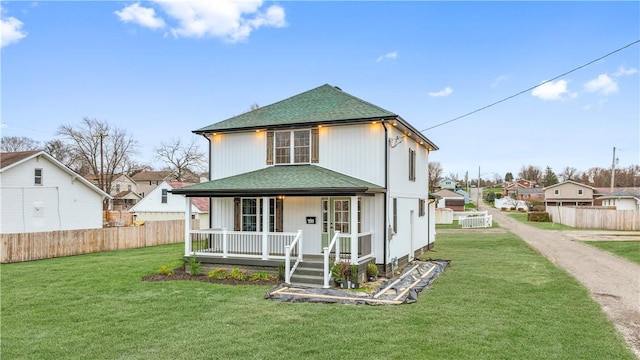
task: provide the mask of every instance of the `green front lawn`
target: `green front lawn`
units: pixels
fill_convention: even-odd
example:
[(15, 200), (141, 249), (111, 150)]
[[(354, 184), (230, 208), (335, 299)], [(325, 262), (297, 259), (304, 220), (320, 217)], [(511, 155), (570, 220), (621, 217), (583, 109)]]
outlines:
[(435, 282), (433, 288), (422, 293), (417, 304), (396, 306), (357, 306), (330, 304), (282, 303), (262, 299), (269, 287), (246, 285), (237, 286), (185, 281), (161, 282), (142, 282), (141, 277), (179, 259), (183, 250), (180, 244), (5, 265), (1, 266), (1, 326), (0, 350), (3, 359), (238, 359), (297, 358), (322, 359), (429, 359), (525, 359), (634, 359), (633, 355), (585, 289), (564, 272), (531, 250), (512, 234), (455, 234), (439, 234), (435, 250), (424, 256), (452, 260), (451, 266)]
[(530, 225), (540, 229), (547, 230), (580, 230), (575, 228), (558, 223), (548, 222), (533, 222), (527, 220), (527, 213), (514, 212), (512, 213), (508, 213), (508, 215), (515, 219), (528, 225)]
[(640, 264), (640, 241), (584, 241), (583, 243), (609, 252), (638, 264)]

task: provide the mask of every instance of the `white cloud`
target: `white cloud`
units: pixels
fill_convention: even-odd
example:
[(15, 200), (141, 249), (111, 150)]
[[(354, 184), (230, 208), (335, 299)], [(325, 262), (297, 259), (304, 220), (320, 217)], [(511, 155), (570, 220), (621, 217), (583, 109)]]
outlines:
[(121, 11), (115, 11), (115, 14), (119, 17), (122, 22), (129, 22), (137, 24), (147, 28), (156, 29), (161, 28), (165, 26), (165, 22), (162, 18), (156, 17), (155, 10), (151, 8), (141, 7), (139, 3), (135, 3), (122, 9)]
[(13, 17), (6, 18), (0, 18), (0, 48), (19, 41), (27, 36), (27, 33), (22, 30), (23, 23), (19, 20)]
[(607, 95), (618, 91), (618, 86), (615, 80), (614, 80), (606, 74), (601, 74), (596, 78), (591, 80), (584, 84), (585, 91), (594, 93), (598, 93), (602, 95)]
[(156, 0), (168, 17), (177, 22), (177, 26), (171, 29), (171, 33), (176, 37), (192, 37), (196, 38), (207, 37), (221, 38), (230, 42), (237, 42), (246, 40), (253, 30), (263, 27), (272, 27), (279, 28), (287, 26), (284, 9), (277, 5), (272, 5), (264, 11), (259, 11), (263, 0), (240, 0), (192, 1)]
[(447, 87), (440, 91), (436, 92), (429, 92), (428, 95), (432, 97), (444, 97), (450, 95), (453, 91), (453, 89), (452, 88), (447, 86)]
[(639, 71), (635, 68), (626, 69), (625, 67), (621, 65), (618, 70), (614, 73), (612, 75), (616, 77), (632, 75), (638, 72)]
[(559, 80), (555, 82), (547, 82), (540, 85), (532, 90), (531, 95), (539, 98), (545, 100), (564, 100), (566, 95), (570, 98), (574, 98), (578, 95), (574, 93), (569, 93), (567, 88), (568, 82), (565, 80)]
[(599, 100), (598, 100), (597, 104), (588, 104), (584, 106), (583, 107), (584, 110), (593, 110), (591, 109), (597, 110), (601, 110), (605, 107), (604, 106), (608, 101), (608, 99), (601, 99)]
[(377, 58), (376, 62), (380, 62), (384, 60), (396, 60), (398, 55), (397, 51), (393, 51), (386, 54), (382, 55)]
[(501, 75), (496, 78), (495, 78), (491, 84), (491, 87), (495, 87), (499, 85), (501, 83), (509, 79), (508, 78), (508, 77), (504, 75)]

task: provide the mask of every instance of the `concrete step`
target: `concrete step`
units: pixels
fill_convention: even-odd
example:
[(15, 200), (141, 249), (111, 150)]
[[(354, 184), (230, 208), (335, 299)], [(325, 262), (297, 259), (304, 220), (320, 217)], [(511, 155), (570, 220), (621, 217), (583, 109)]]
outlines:
[(298, 274), (297, 270), (291, 277), (291, 283), (300, 285), (309, 286), (317, 286), (322, 287), (324, 280), (322, 276), (308, 275)]

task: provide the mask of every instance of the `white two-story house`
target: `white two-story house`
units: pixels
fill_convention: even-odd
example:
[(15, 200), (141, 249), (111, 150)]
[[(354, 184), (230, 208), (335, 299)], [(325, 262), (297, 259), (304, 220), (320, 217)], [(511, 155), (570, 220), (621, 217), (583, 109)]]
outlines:
[[(188, 223), (185, 230), (185, 256), (195, 256), (202, 262), (250, 262), (264, 266), (277, 266), (289, 257), (291, 265), (287, 262), (287, 276), (297, 268), (292, 262), (322, 259), (327, 249), (331, 254), (331, 262), (340, 259), (359, 265), (375, 262), (384, 274), (389, 274), (434, 245), (435, 221), (428, 192), (428, 156), (438, 147), (397, 114), (357, 98), (334, 86), (324, 85), (300, 94), (194, 131), (208, 139), (210, 146), (210, 181), (173, 190), (173, 194), (182, 194), (188, 198), (207, 197), (211, 199), (209, 230), (192, 230)], [(188, 201), (185, 209), (187, 222), (190, 218)]]

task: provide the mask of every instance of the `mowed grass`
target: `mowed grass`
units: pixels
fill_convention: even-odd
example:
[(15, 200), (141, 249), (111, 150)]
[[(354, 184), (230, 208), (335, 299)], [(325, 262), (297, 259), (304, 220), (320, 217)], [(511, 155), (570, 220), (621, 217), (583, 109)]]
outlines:
[(639, 264), (640, 264), (640, 241), (586, 241), (582, 243), (592, 246), (596, 247), (600, 249), (614, 254), (618, 256)]
[(509, 216), (521, 222), (535, 227), (540, 229), (547, 230), (581, 230), (579, 229), (564, 225), (560, 223), (546, 222), (533, 222), (527, 220), (527, 213), (517, 213), (508, 213)]
[(512, 234), (457, 234), (439, 234), (435, 251), (427, 253), (426, 257), (450, 259), (452, 264), (435, 282), (432, 289), (424, 291), (416, 304), (395, 306), (361, 306), (332, 304), (282, 303), (262, 299), (269, 287), (220, 285), (186, 281), (143, 283), (140, 278), (181, 257), (182, 246), (174, 245), (79, 256), (1, 266), (1, 353), (3, 359), (281, 359), (376, 359), (634, 359), (633, 355), (596, 304), (588, 296), (587, 291), (566, 274), (532, 251)]

